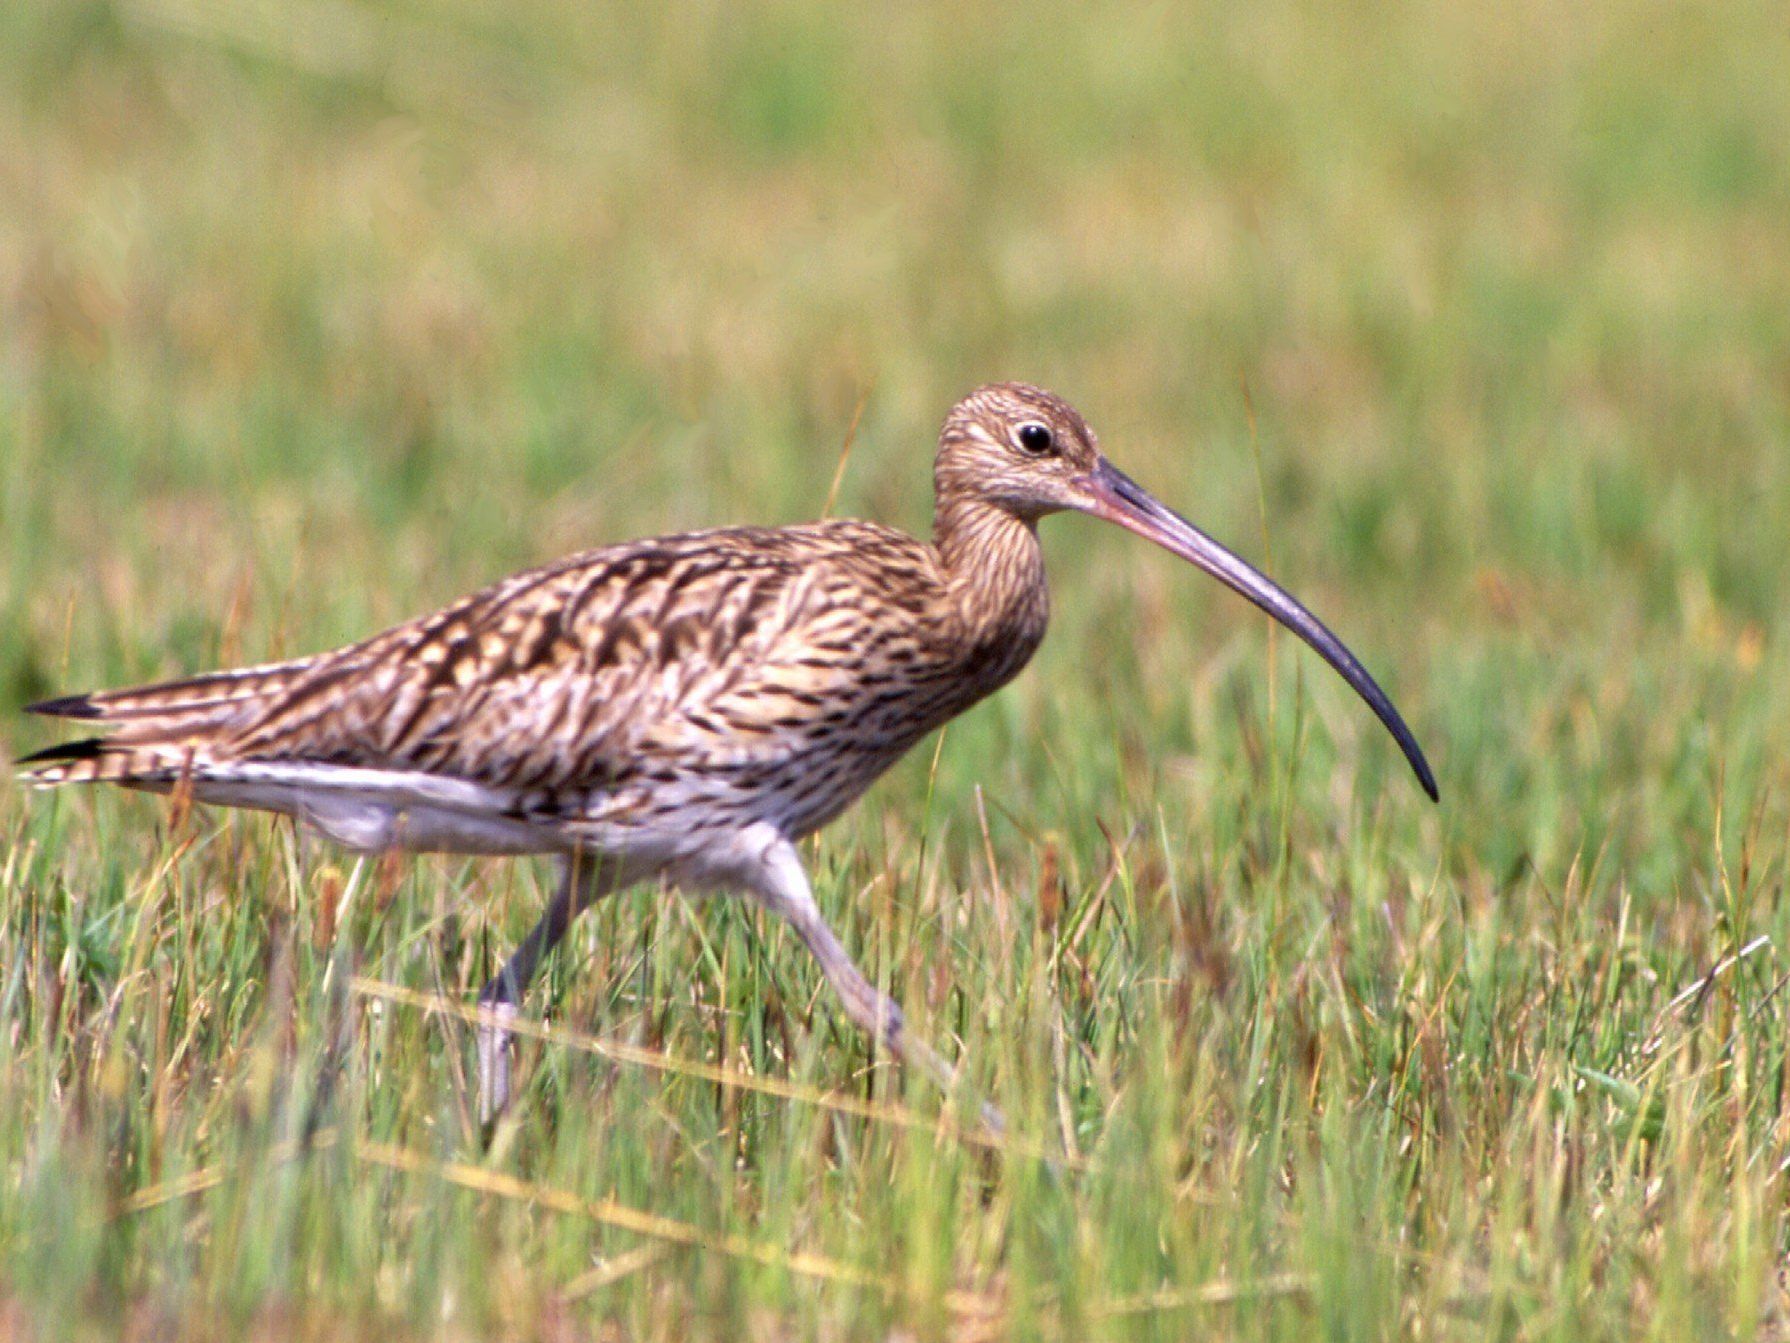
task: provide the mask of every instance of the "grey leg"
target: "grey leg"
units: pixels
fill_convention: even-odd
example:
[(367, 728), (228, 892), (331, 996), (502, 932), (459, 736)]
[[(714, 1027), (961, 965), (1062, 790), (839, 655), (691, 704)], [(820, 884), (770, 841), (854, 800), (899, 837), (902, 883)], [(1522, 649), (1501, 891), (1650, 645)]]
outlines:
[(543, 916), (496, 975), (480, 990), (479, 1007), (494, 1020), (479, 1024), (477, 1035), (479, 1122), (489, 1124), (508, 1107), (511, 1094), (510, 1062), (512, 1037), (507, 1025), (517, 1017), (522, 997), (542, 958), (558, 944), (577, 915), (591, 904), (616, 888), (615, 882), (598, 877), (603, 861), (595, 855), (579, 854), (560, 862), (560, 883)]
[[(783, 917), (792, 926), (819, 963), (852, 1020), (898, 1058), (921, 1067), (949, 1093), (956, 1087), (956, 1070), (922, 1040), (907, 1031), (900, 1007), (868, 981), (838, 940), (816, 905), (796, 848), (788, 840), (776, 839), (765, 849), (753, 873), (752, 892), (764, 907)], [(985, 1101), (980, 1108), (983, 1124), (996, 1135), (1005, 1134), (1005, 1120), (997, 1108)]]

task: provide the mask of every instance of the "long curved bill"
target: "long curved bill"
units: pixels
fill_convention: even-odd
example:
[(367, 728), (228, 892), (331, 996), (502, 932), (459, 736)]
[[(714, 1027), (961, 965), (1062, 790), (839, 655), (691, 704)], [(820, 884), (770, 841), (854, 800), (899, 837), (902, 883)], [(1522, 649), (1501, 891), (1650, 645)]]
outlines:
[(1367, 703), (1395, 739), (1431, 801), (1440, 800), (1436, 781), (1419, 745), (1391, 701), (1347, 647), (1307, 609), (1274, 582), (1160, 502), (1103, 458), (1093, 472), (1081, 479), (1089, 500), (1084, 511), (1122, 526), (1199, 567), (1282, 623), (1315, 649)]

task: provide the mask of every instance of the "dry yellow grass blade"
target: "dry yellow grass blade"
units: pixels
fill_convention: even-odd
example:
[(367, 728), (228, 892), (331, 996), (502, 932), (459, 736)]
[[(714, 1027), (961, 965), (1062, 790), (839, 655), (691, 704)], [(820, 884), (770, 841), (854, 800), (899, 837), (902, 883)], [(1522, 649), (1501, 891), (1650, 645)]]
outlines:
[[(709, 1233), (691, 1224), (606, 1199), (588, 1197), (461, 1162), (443, 1161), (394, 1145), (366, 1142), (357, 1149), (358, 1158), (370, 1164), (408, 1174), (432, 1178), (492, 1197), (535, 1205), (564, 1215), (576, 1216), (678, 1246), (708, 1251), (826, 1282), (868, 1290), (892, 1299), (912, 1295), (912, 1291), (893, 1276), (812, 1252), (788, 1250), (731, 1233)], [(990, 1304), (972, 1293), (953, 1289), (943, 1294), (946, 1307), (959, 1315), (985, 1313)]]
[[(379, 1167), (430, 1178), (493, 1197), (530, 1204), (642, 1235), (658, 1243), (620, 1256), (568, 1283), (564, 1296), (573, 1300), (645, 1269), (663, 1255), (666, 1245), (705, 1250), (826, 1282), (873, 1291), (891, 1299), (914, 1293), (892, 1276), (816, 1253), (788, 1250), (733, 1234), (712, 1234), (690, 1224), (607, 1199), (588, 1198), (557, 1188), (461, 1162), (444, 1161), (391, 1144), (364, 1141), (356, 1149), (357, 1159)], [(113, 1217), (133, 1215), (210, 1190), (243, 1172), (239, 1165), (218, 1164), (140, 1190), (119, 1202)], [(282, 1142), (269, 1150), (265, 1164), (274, 1165), (335, 1146), (338, 1134), (334, 1129), (321, 1131), (309, 1140)], [(944, 1294), (946, 1307), (959, 1315), (986, 1314), (991, 1304), (972, 1293), (955, 1289)]]
[(843, 442), (821, 514), (822, 517), (831, 517), (842, 485), (861, 420), (874, 386), (873, 381), (865, 387), (859, 399)]
[[(902, 1107), (868, 1101), (849, 1095), (696, 1060), (684, 1059), (648, 1048), (521, 1018), (503, 1023), (510, 1033), (589, 1053), (609, 1060), (759, 1093), (905, 1129), (938, 1132), (970, 1145), (1086, 1170), (1088, 1164), (1046, 1152), (1041, 1146), (958, 1125), (943, 1115), (932, 1119)], [(475, 1025), (487, 1022), (486, 1014), (477, 1006), (365, 977), (355, 977), (350, 986), (354, 994), (450, 1017)]]
[(605, 1260), (589, 1270), (575, 1277), (560, 1290), (559, 1298), (562, 1303), (572, 1303), (645, 1270), (657, 1263), (671, 1251), (671, 1247), (663, 1242), (649, 1242), (624, 1253)]
[(1234, 1281), (1220, 1279), (1195, 1287), (1180, 1289), (1171, 1288), (1113, 1299), (1095, 1304), (1090, 1313), (1100, 1318), (1157, 1313), (1189, 1308), (1231, 1304), (1239, 1301), (1269, 1297), (1299, 1296), (1310, 1292), (1314, 1281), (1313, 1274), (1283, 1273), (1252, 1280)]
[[(569, 1191), (462, 1162), (445, 1161), (392, 1144), (362, 1142), (355, 1152), (360, 1161), (406, 1174), (430, 1178), (493, 1197), (530, 1204), (649, 1237), (649, 1243), (616, 1256), (569, 1281), (559, 1295), (564, 1303), (579, 1300), (654, 1266), (674, 1247), (705, 1250), (821, 1281), (872, 1291), (889, 1299), (915, 1297), (915, 1291), (891, 1275), (812, 1252), (787, 1250), (738, 1235), (709, 1233), (693, 1225), (611, 1200), (588, 1198)], [(1166, 1289), (1094, 1303), (1090, 1313), (1097, 1319), (1230, 1304), (1243, 1300), (1298, 1295), (1311, 1291), (1310, 1274), (1289, 1273), (1235, 1282), (1222, 1279), (1186, 1289)], [(242, 1171), (239, 1166), (219, 1164), (140, 1190), (119, 1202), (112, 1216), (130, 1216), (215, 1188)], [(961, 1288), (945, 1292), (942, 1304), (960, 1319), (978, 1319), (998, 1326), (1002, 1314), (996, 1301)], [(338, 1131), (326, 1128), (305, 1141), (282, 1142), (269, 1150), (265, 1165), (275, 1165), (337, 1145)]]
[[(241, 1166), (220, 1164), (194, 1171), (137, 1191), (120, 1200), (111, 1210), (110, 1220), (138, 1214), (173, 1201), (203, 1193), (221, 1184), (232, 1175), (241, 1175)], [(267, 1153), (263, 1162), (264, 1168), (280, 1165), (303, 1155), (333, 1147), (337, 1139), (336, 1129), (322, 1129), (305, 1140), (291, 1140), (274, 1145)]]

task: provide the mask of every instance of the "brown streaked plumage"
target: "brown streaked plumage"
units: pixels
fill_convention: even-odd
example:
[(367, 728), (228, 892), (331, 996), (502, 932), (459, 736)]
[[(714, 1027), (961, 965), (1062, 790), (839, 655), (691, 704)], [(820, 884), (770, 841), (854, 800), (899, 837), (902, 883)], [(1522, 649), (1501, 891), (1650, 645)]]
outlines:
[(161, 791), (187, 785), (198, 801), (286, 812), (353, 849), (557, 854), (563, 879), (546, 915), (480, 996), (498, 1023), (480, 1032), (481, 1109), (488, 1117), (508, 1103), (507, 1036), (503, 1030), (537, 964), (581, 909), (606, 892), (657, 875), (691, 889), (735, 888), (788, 919), (812, 950), (856, 1023), (945, 1081), (952, 1070), (903, 1028), (901, 1012), (860, 974), (816, 908), (793, 844), (837, 815), (920, 738), (1010, 680), (1028, 661), (1044, 635), (1049, 604), (1036, 521), (1069, 508), (1116, 521), (1199, 565), (1296, 630), (1344, 675), (1390, 728), (1431, 797), (1436, 786), (1410, 732), (1359, 662), (1291, 597), (1146, 494), (1105, 460), (1081, 415), (1055, 395), (1018, 383), (979, 388), (950, 411), (936, 453), (934, 542), (859, 520), (699, 532), (600, 548), (515, 576), (432, 614), (336, 652), (165, 684), (71, 697), (32, 706), (33, 712), (107, 723), (112, 734), (53, 748), (21, 761), (36, 785), (102, 781)]

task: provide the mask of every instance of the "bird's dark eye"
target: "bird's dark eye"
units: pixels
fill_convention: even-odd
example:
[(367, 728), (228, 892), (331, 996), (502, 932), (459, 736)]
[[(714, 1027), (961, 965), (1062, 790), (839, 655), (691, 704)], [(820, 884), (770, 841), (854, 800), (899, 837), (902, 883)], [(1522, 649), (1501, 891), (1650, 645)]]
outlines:
[(1031, 422), (1019, 426), (1016, 432), (1016, 439), (1021, 449), (1030, 454), (1040, 456), (1050, 453), (1054, 447), (1054, 438), (1050, 429), (1042, 423)]

